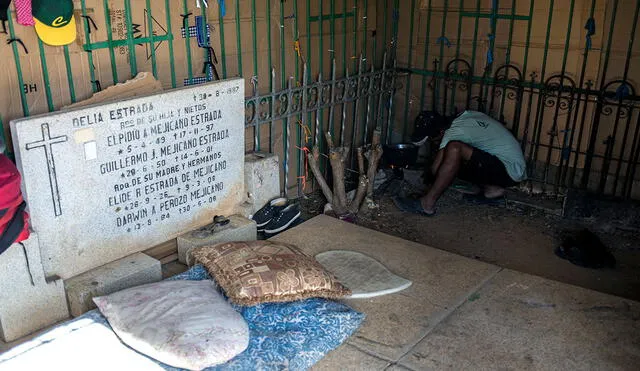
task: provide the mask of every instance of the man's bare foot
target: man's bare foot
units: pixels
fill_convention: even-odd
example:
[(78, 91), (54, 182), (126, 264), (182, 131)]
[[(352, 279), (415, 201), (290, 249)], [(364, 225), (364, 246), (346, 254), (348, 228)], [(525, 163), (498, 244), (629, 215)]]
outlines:
[(488, 199), (493, 199), (503, 197), (505, 193), (505, 189), (501, 187), (497, 186), (490, 185), (486, 185), (484, 188), (484, 196)]
[(426, 201), (426, 197), (422, 197), (420, 200), (420, 203), (424, 211), (428, 214), (435, 214), (435, 205), (431, 204), (431, 205)]

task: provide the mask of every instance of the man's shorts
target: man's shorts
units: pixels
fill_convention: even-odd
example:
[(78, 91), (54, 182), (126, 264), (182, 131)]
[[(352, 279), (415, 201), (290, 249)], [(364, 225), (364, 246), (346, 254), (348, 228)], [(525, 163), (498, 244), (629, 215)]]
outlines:
[(473, 147), (473, 151), (470, 159), (463, 164), (457, 176), (459, 178), (481, 186), (486, 185), (493, 185), (505, 188), (511, 187), (518, 184), (509, 175), (502, 161), (497, 157), (477, 148)]

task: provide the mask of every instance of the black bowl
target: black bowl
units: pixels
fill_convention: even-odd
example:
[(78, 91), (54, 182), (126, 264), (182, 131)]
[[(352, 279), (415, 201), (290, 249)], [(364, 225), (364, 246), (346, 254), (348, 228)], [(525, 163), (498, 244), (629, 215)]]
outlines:
[(419, 147), (410, 143), (400, 143), (402, 144), (387, 145), (383, 146), (383, 160), (387, 166), (398, 167), (402, 168), (415, 165), (417, 161)]

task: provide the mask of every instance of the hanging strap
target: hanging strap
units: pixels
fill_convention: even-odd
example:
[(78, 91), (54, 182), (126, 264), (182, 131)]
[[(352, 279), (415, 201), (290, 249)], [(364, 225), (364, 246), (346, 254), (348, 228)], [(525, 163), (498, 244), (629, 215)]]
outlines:
[(585, 26), (586, 31), (587, 29), (586, 40), (586, 49), (591, 51), (592, 47), (592, 37), (595, 33), (596, 32), (596, 28), (595, 19), (593, 18), (589, 18), (586, 23)]

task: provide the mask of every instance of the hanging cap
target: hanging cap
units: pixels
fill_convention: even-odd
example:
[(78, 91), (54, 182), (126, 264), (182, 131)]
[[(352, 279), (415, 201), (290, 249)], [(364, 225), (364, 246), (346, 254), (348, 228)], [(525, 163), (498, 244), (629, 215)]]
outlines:
[(76, 24), (73, 16), (74, 14), (73, 0), (32, 0), (32, 10), (35, 23), (35, 29), (40, 39), (46, 44), (54, 46), (66, 45), (72, 43), (76, 38)]

